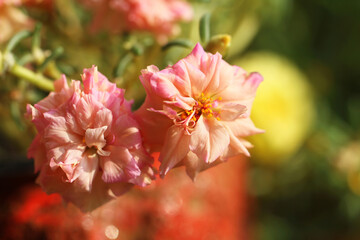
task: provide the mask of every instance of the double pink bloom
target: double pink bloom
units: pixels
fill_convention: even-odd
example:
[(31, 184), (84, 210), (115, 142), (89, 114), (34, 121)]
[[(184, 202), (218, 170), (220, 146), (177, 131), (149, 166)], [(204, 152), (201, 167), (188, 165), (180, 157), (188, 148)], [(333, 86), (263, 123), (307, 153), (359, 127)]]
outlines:
[(144, 104), (135, 114), (143, 132), (145, 143), (154, 151), (160, 151), (160, 173), (163, 177), (169, 170), (176, 166), (185, 165), (189, 176), (194, 179), (197, 173), (224, 161), (229, 157), (241, 153), (249, 156), (248, 148), (253, 146), (242, 137), (264, 132), (255, 127), (249, 116), (257, 87), (263, 79), (260, 74), (256, 73), (249, 74), (239, 67), (230, 65), (224, 61), (219, 53), (215, 54), (206, 53), (198, 43), (193, 51), (185, 58), (161, 71), (155, 66), (151, 66), (142, 71), (141, 81), (147, 93), (147, 97)]
[(84, 210), (93, 209), (114, 197), (120, 195), (129, 189), (133, 185), (146, 186), (155, 177), (151, 166), (152, 159), (142, 146), (142, 141), (138, 126), (132, 116), (129, 103), (123, 97), (124, 91), (109, 81), (94, 67), (90, 69), (85, 69), (82, 78), (84, 86), (82, 90), (80, 81), (73, 81), (69, 87), (64, 77), (55, 82), (55, 92), (51, 92), (48, 97), (33, 106), (27, 105), (27, 111), (37, 129), (38, 133), (28, 152), (28, 156), (35, 159), (35, 171), (41, 171), (37, 181), (48, 193), (60, 193), (66, 200), (74, 203)]
[(82, 89), (79, 81), (73, 81), (69, 87), (65, 78), (55, 81), (55, 91), (34, 106), (28, 105), (28, 113), (39, 132), (29, 150), (28, 155), (35, 159), (35, 170), (40, 172), (38, 182), (48, 193), (59, 192), (67, 201), (71, 201), (85, 210), (90, 210), (111, 199), (125, 192), (133, 185), (144, 186), (150, 183), (154, 176), (151, 157), (145, 149), (151, 152), (160, 152), (160, 176), (164, 176), (174, 167), (185, 165), (188, 174), (193, 180), (199, 172), (222, 162), (229, 157), (239, 154), (249, 155), (248, 148), (253, 146), (242, 137), (264, 132), (255, 126), (249, 117), (256, 90), (263, 78), (257, 73), (249, 74), (239, 67), (230, 65), (224, 61), (219, 53), (214, 54), (206, 53), (198, 43), (193, 51), (185, 58), (161, 71), (155, 66), (149, 66), (140, 77), (147, 93), (145, 103), (132, 115), (130, 108), (131, 104), (123, 98), (124, 91), (108, 81), (96, 68), (85, 69), (82, 78), (84, 85)]

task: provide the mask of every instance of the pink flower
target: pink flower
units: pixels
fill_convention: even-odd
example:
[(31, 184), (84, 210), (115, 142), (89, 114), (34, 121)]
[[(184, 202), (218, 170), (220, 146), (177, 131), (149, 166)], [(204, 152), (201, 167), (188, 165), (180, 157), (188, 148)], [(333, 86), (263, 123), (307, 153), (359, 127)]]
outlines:
[(141, 81), (147, 93), (146, 99), (142, 107), (134, 113), (143, 131), (144, 140), (153, 151), (160, 151), (160, 173), (163, 177), (169, 170), (176, 166), (185, 165), (188, 175), (193, 179), (201, 171), (224, 161), (229, 157), (241, 153), (249, 156), (248, 148), (253, 146), (242, 137), (264, 132), (255, 126), (249, 117), (253, 100), (258, 86), (263, 79), (259, 73), (248, 73), (239, 67), (230, 65), (224, 61), (219, 53), (215, 54), (206, 53), (198, 43), (191, 53), (185, 58), (161, 71), (155, 66), (151, 66), (142, 71)]
[(104, 27), (113, 32), (134, 31), (143, 31), (153, 33), (161, 44), (167, 41), (168, 37), (176, 35), (181, 31), (178, 25), (177, 27), (177, 22), (182, 21), (190, 21), (193, 16), (193, 12), (191, 6), (186, 2), (182, 0), (104, 0), (100, 1), (88, 0), (83, 0), (83, 2), (95, 11), (94, 17), (92, 25), (92, 29), (96, 31)]
[(136, 122), (133, 118), (130, 109), (131, 104), (124, 99), (124, 90), (117, 88), (115, 84), (111, 83), (94, 66), (90, 69), (85, 69), (82, 78), (84, 85), (82, 90), (80, 81), (72, 81), (69, 88), (65, 76), (54, 83), (55, 92), (51, 92), (49, 96), (33, 106), (27, 105), (27, 111), (38, 132), (28, 152), (28, 157), (35, 158), (35, 172), (41, 171), (37, 181), (47, 193), (60, 193), (66, 201), (72, 202), (83, 210), (91, 210), (103, 203), (125, 192), (134, 185), (144, 186), (150, 183), (154, 177), (154, 173), (151, 167), (152, 159), (143, 148), (141, 136)]
[(0, 31), (1, 29), (0, 38), (0, 44), (7, 41), (15, 34), (20, 30), (31, 29), (33, 26), (33, 22), (28, 16), (24, 14), (24, 12), (17, 8), (21, 4), (21, 0), (0, 0)]
[(23, 1), (19, 0), (0, 0), (0, 6), (6, 5), (10, 5), (14, 6), (21, 5), (21, 2)]

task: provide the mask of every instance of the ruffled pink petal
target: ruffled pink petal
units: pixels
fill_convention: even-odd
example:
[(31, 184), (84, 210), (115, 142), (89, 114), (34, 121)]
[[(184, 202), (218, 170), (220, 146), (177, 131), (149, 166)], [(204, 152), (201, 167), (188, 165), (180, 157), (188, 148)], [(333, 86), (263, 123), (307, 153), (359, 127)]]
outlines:
[(100, 165), (103, 170), (102, 178), (104, 182), (110, 183), (124, 181), (128, 181), (131, 179), (135, 178), (141, 174), (141, 172), (138, 166), (136, 161), (130, 153), (128, 149), (124, 147), (113, 147), (110, 149), (112, 154), (108, 157), (102, 157), (100, 160)]
[(73, 93), (78, 94), (80, 94), (82, 91), (81, 83), (80, 81), (72, 80), (71, 79), (70, 89), (71, 89)]
[(89, 93), (96, 93), (97, 91), (111, 93), (118, 91), (118, 88), (117, 88), (115, 83), (111, 83), (106, 77), (99, 72), (98, 73), (97, 67), (93, 65), (92, 68), (86, 69), (84, 69), (83, 73), (82, 78), (84, 85), (84, 92), (88, 94)]
[(154, 106), (154, 109), (163, 109), (163, 105), (158, 106), (158, 108), (156, 103), (154, 104), (151, 103), (151, 99), (147, 98), (144, 103), (139, 109), (135, 111), (133, 116), (138, 123), (140, 127), (141, 134), (143, 138), (144, 145), (149, 148), (152, 152), (155, 151), (160, 151), (163, 145), (165, 138), (166, 134), (166, 130), (173, 124), (172, 120), (166, 116), (152, 111), (149, 111), (147, 106)]
[(226, 149), (229, 146), (230, 140), (228, 132), (224, 126), (217, 121), (210, 121), (200, 118), (198, 121), (193, 133), (191, 136), (190, 147), (191, 151), (195, 153), (199, 157), (201, 161), (203, 161), (207, 163), (211, 163), (221, 156), (221, 155)]
[(237, 119), (234, 121), (225, 122), (223, 123), (235, 136), (242, 137), (250, 136), (255, 134), (264, 133), (265, 131), (258, 128), (257, 128), (249, 117), (245, 118), (241, 118)]
[(202, 90), (205, 89), (206, 85), (206, 81), (205, 80), (206, 76), (198, 67), (193, 65), (185, 60), (180, 60), (179, 62), (174, 65), (173, 66), (174, 73), (176, 74), (174, 83), (178, 89), (181, 89), (181, 91), (184, 95), (185, 96), (196, 96), (202, 93)]
[(79, 135), (80, 136), (84, 136), (85, 132), (85, 131), (82, 127), (78, 122), (76, 119), (76, 115), (75, 117), (71, 112), (65, 111), (65, 117), (66, 125), (69, 130), (70, 131), (74, 133)]
[(203, 161), (199, 161), (199, 159), (197, 155), (192, 152), (189, 152), (183, 161), (186, 168), (186, 172), (189, 177), (194, 181), (195, 181), (198, 174), (199, 173), (209, 168), (217, 165), (223, 161), (217, 160), (211, 163), (207, 163)]
[(29, 104), (27, 104), (26, 108), (27, 110), (26, 117), (30, 118), (32, 122), (35, 126), (38, 132), (42, 132), (45, 128), (47, 126), (48, 122), (44, 117), (42, 113), (37, 109)]
[(139, 186), (144, 187), (150, 184), (151, 184), (152, 180), (156, 179), (155, 178), (155, 169), (150, 166), (146, 166), (141, 169), (141, 173), (138, 177), (130, 179), (129, 182), (135, 185)]
[(241, 138), (236, 137), (233, 132), (229, 131), (230, 139), (230, 146), (234, 148), (238, 153), (241, 153), (247, 156), (248, 157), (250, 157), (250, 154), (244, 143)]
[(180, 61), (173, 65), (170, 71), (173, 71), (174, 76), (175, 74), (174, 82), (173, 82), (177, 89), (179, 89), (179, 91), (183, 93), (184, 96), (191, 96), (192, 91), (191, 90), (191, 84), (189, 75), (185, 65), (187, 63), (182, 60), (180, 60)]
[[(221, 56), (212, 56), (210, 59), (209, 56), (204, 52), (203, 51), (203, 55), (199, 56), (200, 57), (199, 61), (199, 65), (191, 65), (188, 63), (186, 64), (188, 72), (191, 77), (192, 92), (193, 96), (198, 97), (201, 93), (205, 93), (208, 92), (207, 89), (212, 80), (214, 74), (217, 70), (218, 61), (221, 60)], [(202, 48), (201, 45), (196, 45), (201, 48)], [(193, 54), (192, 52), (190, 55)], [(202, 72), (202, 74), (199, 73)]]
[(86, 144), (89, 148), (94, 147), (99, 150), (100, 149), (101, 149), (106, 145), (106, 141), (104, 137), (104, 133), (108, 127), (106, 126), (102, 126), (104, 127), (94, 128), (90, 128), (86, 129), (85, 134), (85, 142)]
[(34, 107), (40, 111), (44, 113), (45, 112), (54, 109), (58, 107), (62, 104), (68, 100), (69, 99), (63, 99), (65, 98), (54, 92), (51, 92), (48, 96), (36, 104), (34, 104)]
[(167, 69), (152, 75), (150, 79), (147, 80), (150, 81), (150, 85), (154, 92), (161, 98), (169, 102), (166, 103), (173, 104), (178, 107), (185, 109), (191, 109), (191, 107), (194, 102), (193, 98), (183, 96), (183, 95), (184, 94), (179, 91), (174, 84), (175, 79), (175, 75), (170, 71), (167, 71)]
[(86, 152), (83, 154), (83, 158), (80, 162), (76, 169), (74, 174), (78, 176), (76, 180), (76, 184), (82, 189), (86, 190), (87, 191), (91, 191), (94, 178), (98, 170), (98, 166), (99, 162), (98, 155), (89, 151), (90, 152)]
[(192, 51), (189, 55), (184, 58), (184, 60), (194, 66), (199, 68), (202, 61), (206, 61), (208, 57), (208, 56), (202, 47), (199, 43), (197, 43)]
[(54, 170), (58, 168), (59, 167), (62, 169), (66, 176), (66, 181), (71, 182), (75, 181), (79, 176), (80, 175), (80, 171), (78, 171), (78, 167), (83, 158), (83, 155), (85, 148), (81, 149), (71, 148), (68, 145), (67, 147), (63, 147), (64, 154), (57, 159), (55, 157), (51, 157), (49, 165), (50, 168)]
[(150, 65), (145, 69), (141, 70), (141, 75), (139, 77), (141, 82), (147, 93), (148, 93), (152, 92), (152, 88), (150, 82), (151, 77), (156, 73), (160, 71), (159, 70), (155, 65)]
[(117, 119), (120, 116), (131, 112), (131, 106), (133, 102), (134, 101), (126, 101), (123, 97), (111, 95), (106, 101), (107, 102), (103, 103), (103, 107), (107, 108), (107, 109), (111, 110), (113, 119)]
[(192, 97), (184, 97), (179, 95), (177, 96), (176, 96), (172, 99), (168, 101), (165, 100), (164, 103), (171, 105), (173, 105), (175, 107), (180, 108), (186, 110), (191, 110), (193, 106), (196, 102)]
[[(189, 109), (194, 102), (193, 98), (181, 96), (179, 91), (176, 87), (172, 81), (174, 78), (174, 74), (170, 73), (171, 70), (165, 69), (165, 74), (161, 74), (163, 78), (160, 79), (158, 75), (159, 71), (157, 67), (152, 65), (146, 69), (141, 71), (142, 73), (140, 79), (146, 91), (147, 95), (144, 103), (142, 107), (148, 105), (155, 109), (161, 109), (163, 105), (164, 100), (170, 104), (174, 104), (179, 107), (185, 109)], [(168, 78), (165, 77), (168, 76)]]
[(246, 106), (233, 102), (225, 102), (224, 104), (220, 104), (219, 108), (220, 110), (219, 119), (220, 117), (221, 121), (233, 121), (240, 117), (241, 115), (245, 114), (247, 110)]
[(154, 160), (152, 156), (141, 147), (142, 148), (135, 149), (131, 149), (130, 152), (131, 154), (134, 158), (137, 163), (137, 164), (141, 170), (141, 174), (135, 178), (130, 179), (129, 182), (130, 182), (136, 185), (143, 187), (150, 184), (153, 179), (154, 181), (156, 171), (151, 165), (153, 164)]
[(54, 86), (55, 92), (68, 91), (69, 89), (69, 88), (66, 77), (64, 74), (60, 76), (62, 77), (61, 78), (55, 81), (54, 82)]
[(237, 67), (229, 65), (228, 63), (223, 60), (222, 61), (222, 56), (218, 53), (217, 53), (211, 57), (209, 57), (211, 60), (210, 65), (206, 73), (208, 77), (212, 78), (211, 79), (207, 87), (205, 92), (213, 94), (213, 95), (223, 91), (225, 89), (232, 86), (229, 85), (232, 83), (237, 70)]
[(225, 151), (224, 151), (222, 155), (219, 159), (221, 161), (226, 161), (228, 158), (233, 157), (240, 154), (245, 154), (243, 153), (249, 150), (244, 150), (244, 146), (247, 149), (252, 148), (253, 146), (251, 143), (241, 138), (237, 138), (237, 139), (242, 145), (240, 149), (236, 147), (237, 145), (231, 142), (229, 148)]
[(222, 57), (219, 53), (214, 54), (216, 55), (209, 54), (207, 58), (202, 57), (200, 67), (200, 69), (206, 76), (204, 83), (205, 87), (200, 91), (204, 93), (209, 93), (213, 94), (216, 93), (219, 88), (220, 85), (225, 85), (224, 82), (226, 83), (231, 80), (229, 79), (220, 79), (220, 73), (221, 69)]
[(47, 155), (46, 153), (47, 159), (51, 160), (49, 162), (49, 164), (50, 168), (55, 169), (61, 164), (65, 163), (68, 164), (74, 164), (78, 162), (81, 157), (82, 154), (85, 149), (85, 146), (79, 147), (78, 145), (74, 144), (67, 144), (63, 145), (60, 145), (51, 149), (47, 149)]
[(95, 115), (102, 107), (100, 102), (99, 102), (94, 98), (90, 95), (86, 94), (81, 97), (77, 95), (75, 97), (72, 101), (73, 103), (73, 110), (72, 114), (74, 115), (78, 122), (80, 126), (84, 129), (86, 129), (92, 126)]
[(153, 74), (150, 79), (148, 79), (153, 90), (156, 94), (162, 98), (167, 99), (171, 99), (180, 94), (178, 89), (175, 87), (173, 83), (175, 76), (174, 74), (167, 72), (158, 72), (154, 74)]
[(186, 134), (183, 128), (175, 125), (170, 127), (167, 132), (165, 141), (159, 157), (159, 161), (161, 162), (160, 169), (160, 176), (163, 177), (167, 174), (167, 172), (182, 160), (186, 156), (189, 151), (190, 136)]
[(177, 111), (176, 111), (172, 108), (166, 105), (164, 105), (162, 110), (158, 110), (151, 108), (150, 108), (147, 110), (155, 113), (157, 113), (162, 114), (167, 117), (173, 120), (176, 119), (177, 119), (178, 115)]
[(196, 154), (200, 161), (207, 162), (209, 162), (210, 156), (210, 150), (211, 146), (210, 144), (209, 127), (205, 122), (203, 117), (201, 116), (197, 123), (195, 128), (193, 132), (192, 133), (190, 143), (190, 150)]
[(45, 143), (46, 147), (50, 149), (55, 147), (59, 145), (62, 145), (70, 143), (78, 143), (82, 141), (81, 137), (78, 135), (70, 131), (67, 127), (65, 118), (59, 115), (55, 112), (51, 113), (49, 112), (44, 114), (45, 119), (49, 121), (50, 123), (44, 132)]
[[(135, 160), (140, 169), (145, 168), (148, 166), (151, 166), (154, 162), (154, 160), (152, 156), (146, 151), (144, 147), (140, 146), (139, 148), (130, 148), (129, 150), (131, 154)], [(154, 177), (153, 175), (152, 177)]]
[(113, 144), (112, 145), (118, 146), (122, 146), (127, 148), (131, 148), (135, 147), (135, 148), (141, 145), (142, 141), (140, 133), (137, 122), (133, 119), (127, 115), (123, 115), (117, 119), (114, 125), (114, 127), (112, 131), (115, 136), (115, 140)]
[(75, 87), (69, 88), (67, 81), (64, 75), (62, 75), (62, 77), (54, 82), (54, 84), (55, 92), (51, 92), (48, 96), (33, 106), (43, 113), (50, 110), (55, 109), (66, 103), (70, 99), (74, 92)]
[[(262, 76), (260, 74), (256, 73), (251, 73), (251, 74), (247, 76), (247, 77), (242, 74), (239, 74), (238, 77), (234, 78), (233, 82), (230, 87), (227, 88), (217, 95), (222, 97), (223, 101), (242, 101), (243, 104), (246, 105), (249, 110), (251, 109), (251, 105), (254, 98), (255, 98), (256, 92), (257, 89), (259, 85), (263, 80)], [(244, 103), (247, 102), (247, 104)]]

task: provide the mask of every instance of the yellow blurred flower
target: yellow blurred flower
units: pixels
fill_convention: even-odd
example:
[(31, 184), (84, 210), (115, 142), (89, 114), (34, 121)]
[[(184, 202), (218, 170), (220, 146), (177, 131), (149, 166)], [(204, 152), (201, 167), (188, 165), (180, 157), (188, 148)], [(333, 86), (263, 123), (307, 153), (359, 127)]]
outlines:
[(262, 163), (273, 164), (278, 164), (296, 152), (303, 143), (315, 116), (315, 112), (311, 88), (305, 76), (292, 62), (285, 58), (270, 52), (259, 52), (250, 54), (233, 62), (235, 64), (242, 67), (248, 72), (257, 71), (264, 77), (264, 82), (259, 86), (252, 110), (251, 116), (256, 126), (267, 131), (265, 134), (255, 136), (251, 139), (255, 147), (252, 152), (253, 156)]

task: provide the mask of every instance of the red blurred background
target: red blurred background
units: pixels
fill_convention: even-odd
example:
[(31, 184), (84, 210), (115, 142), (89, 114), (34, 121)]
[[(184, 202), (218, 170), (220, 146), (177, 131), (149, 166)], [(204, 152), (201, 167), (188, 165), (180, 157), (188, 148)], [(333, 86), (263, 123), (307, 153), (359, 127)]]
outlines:
[(34, 182), (34, 176), (17, 180), (13, 179), (6, 181), (8, 185), (7, 193), (2, 191), (2, 197), (5, 202), (2, 206), (1, 222), (2, 230), (1, 239), (114, 239), (170, 239), (174, 240), (181, 239), (194, 240), (207, 239), (225, 239), (230, 240), (249, 239), (249, 227), (248, 216), (249, 202), (246, 193), (245, 174), (248, 160), (238, 157), (199, 174), (195, 182), (191, 181), (182, 168), (178, 168), (170, 173), (163, 179), (158, 179), (151, 186), (141, 189), (137, 187), (121, 197), (102, 206), (91, 213), (83, 213), (71, 204), (64, 204), (58, 194), (46, 195)]

